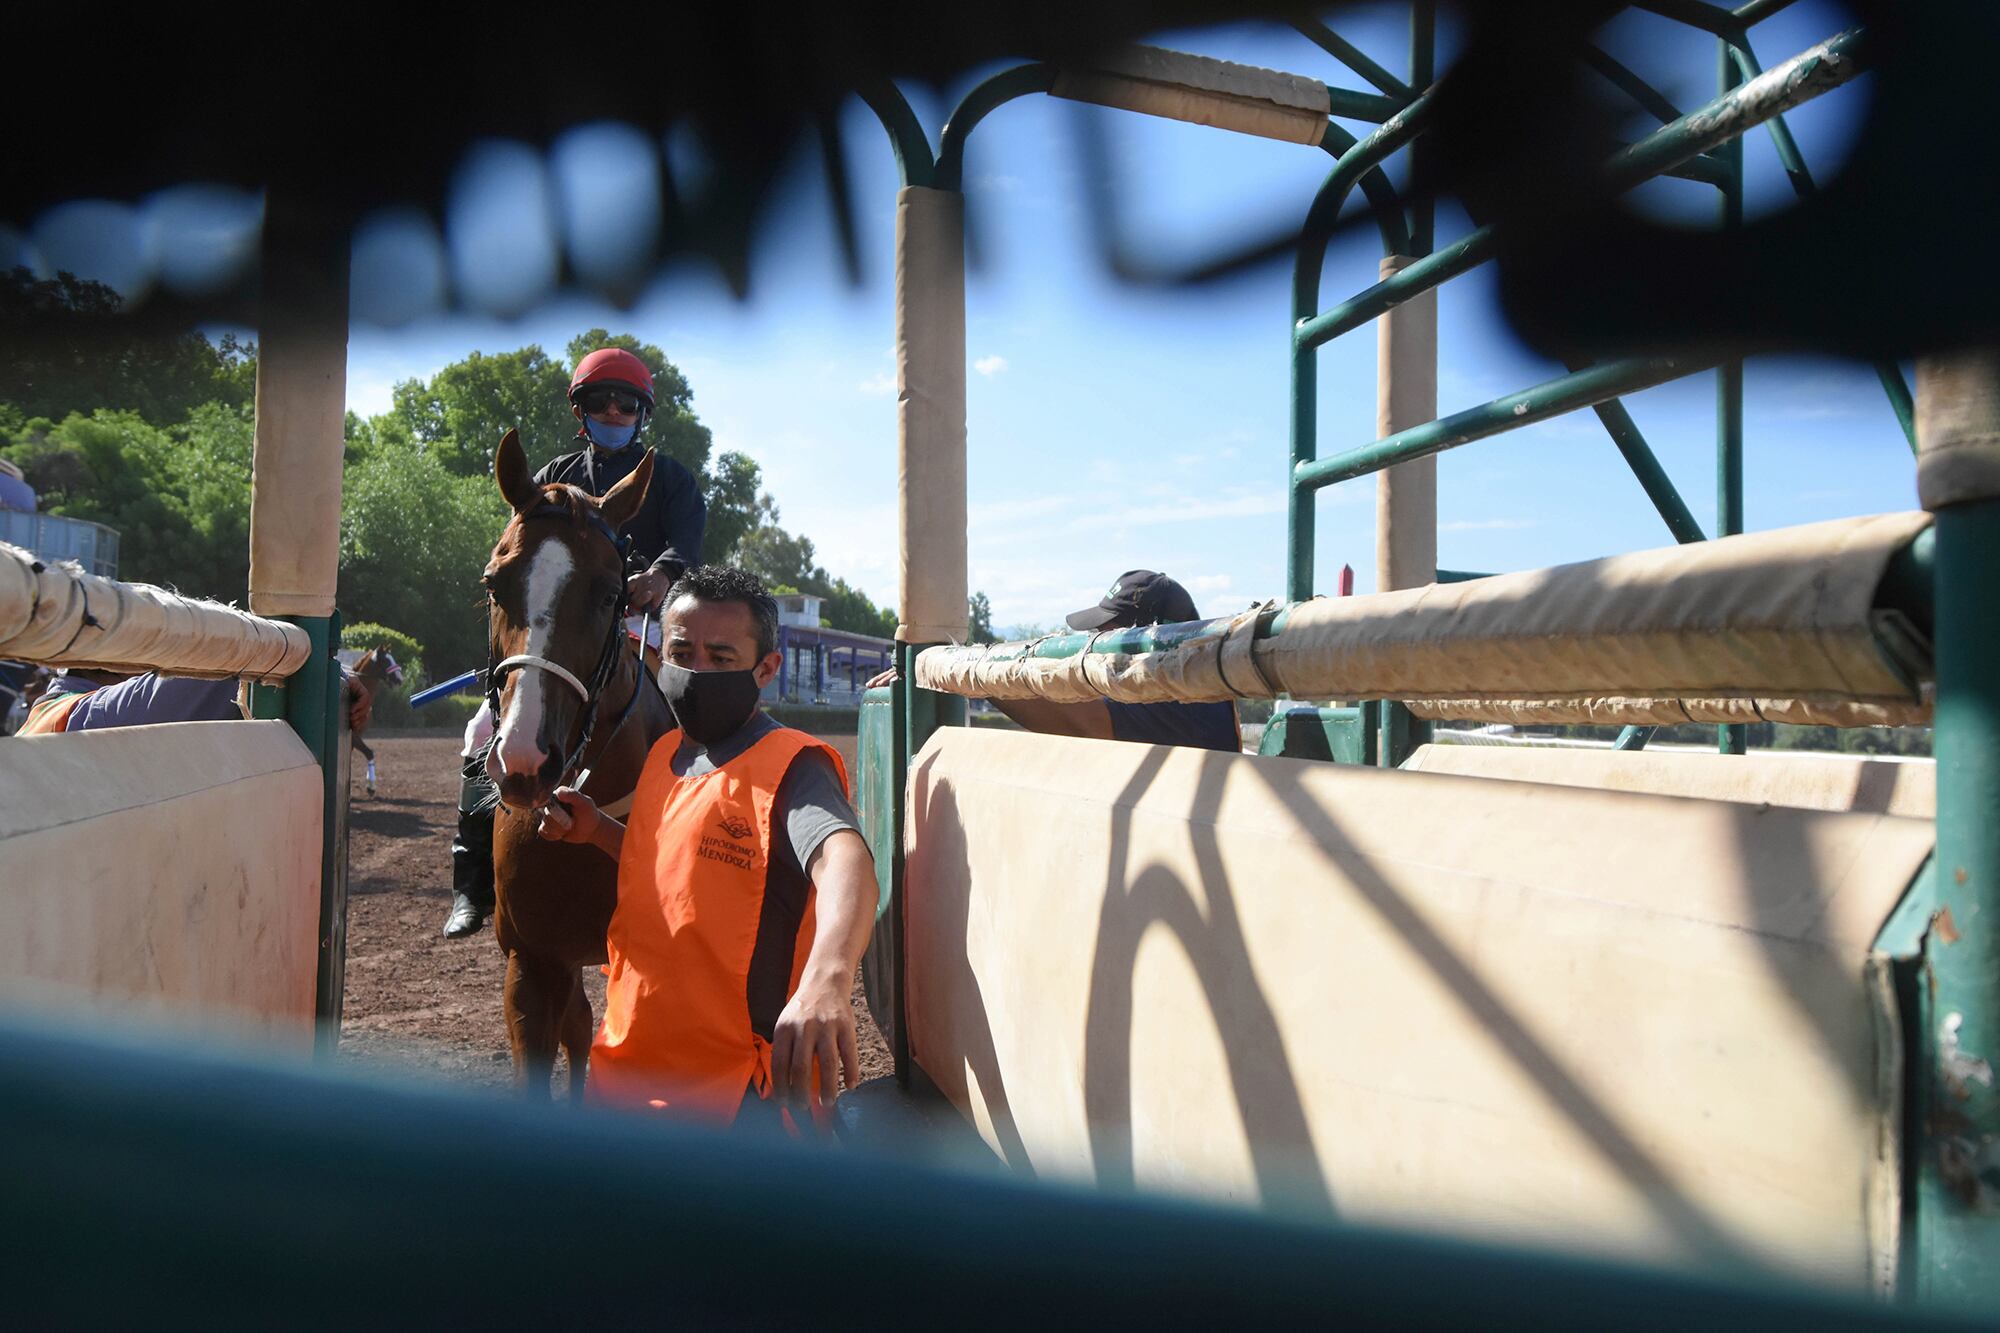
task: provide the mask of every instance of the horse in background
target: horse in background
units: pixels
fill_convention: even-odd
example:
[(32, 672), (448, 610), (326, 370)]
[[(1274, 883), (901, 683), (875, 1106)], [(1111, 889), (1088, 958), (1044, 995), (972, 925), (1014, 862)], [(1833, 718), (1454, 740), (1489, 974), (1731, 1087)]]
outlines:
[[(370, 696), (371, 708), (383, 688), (402, 684), (404, 677), (403, 668), (395, 659), (388, 644), (383, 643), (363, 652), (350, 663), (344, 663), (351, 674), (360, 680)], [(366, 727), (350, 731), (351, 746), (362, 754), (366, 761), (366, 790), (369, 797), (376, 795), (377, 774), (374, 754), (363, 738)]]
[(624, 623), (624, 544), (618, 533), (639, 510), (653, 471), (652, 455), (598, 500), (569, 485), (535, 485), (516, 432), (509, 430), (496, 454), (495, 478), (513, 513), (482, 576), (490, 601), (488, 690), (496, 725), (485, 766), (500, 795), (494, 827), (495, 937), (508, 959), (503, 1004), (518, 1083), (546, 1096), (558, 1044), (568, 1055), (570, 1096), (582, 1096), (594, 1023), (580, 970), (607, 961), (606, 936), (616, 899), (617, 865), (594, 847), (543, 839), (538, 816), (559, 785), (577, 786), (614, 818), (627, 812), (650, 746), (673, 726), (667, 706)]

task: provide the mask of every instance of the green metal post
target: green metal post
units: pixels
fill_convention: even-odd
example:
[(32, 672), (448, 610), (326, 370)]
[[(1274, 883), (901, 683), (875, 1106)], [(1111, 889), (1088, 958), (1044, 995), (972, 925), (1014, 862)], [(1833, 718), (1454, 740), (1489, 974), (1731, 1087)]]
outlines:
[(1938, 910), (1934, 913), (1924, 955), (1928, 984), (1918, 988), (1925, 1006), (1916, 1074), (1926, 1132), (1917, 1179), (1916, 1294), (1928, 1299), (2000, 1309), (2000, 1094), (1993, 1068), (2000, 1063), (2000, 670), (2000, 606), (1992, 593), (2000, 570), (2000, 499), (1942, 507), (1936, 514), (1936, 708)]
[(1348, 41), (1319, 21), (1307, 19), (1295, 22), (1294, 26), (1299, 32), (1388, 96), (1405, 101), (1427, 85), (1419, 83), (1414, 89), (1404, 84)]
[(967, 139), (973, 128), (991, 112), (1007, 102), (1036, 93), (1047, 93), (1054, 83), (1058, 71), (1054, 65), (1035, 63), (1006, 70), (983, 81), (967, 93), (952, 112), (941, 133), (937, 158), (931, 183), (936, 189), (962, 190), (963, 158)]
[[(1409, 177), (1419, 194), (1411, 206), (1410, 255), (1417, 256), (1428, 254), (1434, 246), (1435, 198), (1421, 186), (1430, 176), (1430, 141), (1421, 135), (1410, 144)], [(1410, 17), (1410, 86), (1420, 94), (1429, 90), (1434, 81), (1436, 17), (1435, 0), (1413, 0)]]
[(1373, 442), (1334, 457), (1296, 466), (1294, 476), (1299, 487), (1316, 489), (1352, 479), (1408, 459), (1427, 456), (1685, 376), (1705, 366), (1660, 358), (1637, 358), (1591, 367)]
[[(1716, 536), (1723, 537), (1744, 531), (1743, 468), (1743, 362), (1734, 358), (1717, 366), (1716, 433), (1717, 501)], [(1739, 230), (1743, 219), (1742, 144), (1739, 137), (1713, 150), (1728, 165), (1729, 179), (1721, 194), (1721, 224), (1725, 231)], [(1728, 39), (1718, 40), (1718, 97), (1725, 97), (1738, 86), (1739, 76)], [(1742, 724), (1718, 725), (1718, 751), (1738, 756), (1746, 752), (1747, 730)]]

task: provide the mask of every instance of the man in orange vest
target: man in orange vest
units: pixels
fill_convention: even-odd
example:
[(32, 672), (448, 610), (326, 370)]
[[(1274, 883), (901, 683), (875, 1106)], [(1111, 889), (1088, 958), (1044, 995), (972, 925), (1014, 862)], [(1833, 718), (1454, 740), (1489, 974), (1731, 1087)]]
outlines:
[(851, 1089), (860, 1075), (850, 987), (872, 928), (878, 886), (871, 854), (859, 833), (838, 752), (758, 710), (760, 691), (778, 672), (776, 603), (752, 575), (710, 565), (689, 571), (673, 586), (665, 606), (662, 686), (679, 727), (653, 745), (634, 795), (629, 825), (621, 825), (572, 788), (561, 788), (543, 817), (543, 836), (596, 846), (619, 862), (618, 900), (609, 928), (606, 1009), (590, 1055), (588, 1092), (600, 1101), (718, 1123), (783, 1121), (785, 1102), (830, 1111), (843, 1079)]

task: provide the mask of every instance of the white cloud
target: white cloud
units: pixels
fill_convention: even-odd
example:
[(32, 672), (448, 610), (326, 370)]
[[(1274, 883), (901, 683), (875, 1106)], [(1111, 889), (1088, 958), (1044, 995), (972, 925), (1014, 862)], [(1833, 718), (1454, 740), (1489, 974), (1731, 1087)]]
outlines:
[(973, 364), (973, 368), (983, 376), (990, 377), (1007, 369), (1008, 363), (1004, 357), (996, 354), (978, 358)]
[(886, 371), (877, 373), (859, 382), (856, 387), (862, 394), (881, 395), (895, 392), (897, 388), (897, 378), (895, 374)]

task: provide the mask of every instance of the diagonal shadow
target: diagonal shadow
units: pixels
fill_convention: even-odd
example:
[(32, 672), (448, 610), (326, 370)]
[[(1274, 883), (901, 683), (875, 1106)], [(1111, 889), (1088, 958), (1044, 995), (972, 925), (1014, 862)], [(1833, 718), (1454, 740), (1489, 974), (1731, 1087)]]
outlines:
[(1113, 803), (1113, 831), (1086, 1017), (1084, 1091), (1093, 1162), (1100, 1184), (1128, 1190), (1136, 1183), (1132, 1119), (1131, 1054), (1137, 950), (1145, 934), (1156, 923), (1174, 933), (1197, 974), (1223, 1044), (1261, 1198), (1304, 1214), (1330, 1219), (1337, 1214), (1274, 1013), (1255, 977), (1213, 826), (1230, 760), (1217, 754), (1204, 760), (1189, 824), (1208, 915), (1177, 875), (1154, 865), (1129, 879), (1132, 807), (1157, 776), (1172, 751), (1159, 746), (1146, 756)]
[[(1012, 1112), (984, 998), (965, 946), (973, 881), (968, 850), (962, 826), (957, 820), (939, 818), (931, 812), (938, 800), (938, 788), (924, 780), (935, 761), (935, 754), (924, 757), (910, 772), (909, 790), (926, 790), (926, 862), (938, 866), (948, 882), (966, 886), (966, 893), (924, 894), (911, 862), (902, 889), (907, 904), (922, 900), (929, 911), (944, 907), (934, 927), (938, 938), (956, 943), (946, 956), (936, 960), (942, 988), (965, 1003), (967, 1011), (953, 1033), (962, 1046), (958, 1053), (970, 1068), (984, 1099), (1001, 1155), (1010, 1168), (1032, 1178), (1037, 1174)], [(911, 1035), (911, 1059), (923, 1063), (914, 1031)]]
[(1681, 1191), (1659, 1163), (1622, 1127), (1515, 1013), (1495, 994), (1367, 859), (1356, 853), (1336, 819), (1300, 787), (1281, 785), (1267, 765), (1252, 762), (1248, 767), (1266, 784), (1325, 857), (1387, 925), (1394, 929), (1494, 1042), (1528, 1075), (1542, 1098), (1579, 1130), (1600, 1157), (1628, 1181), (1665, 1225), (1707, 1261), (1736, 1266), (1749, 1251), (1747, 1245)]

